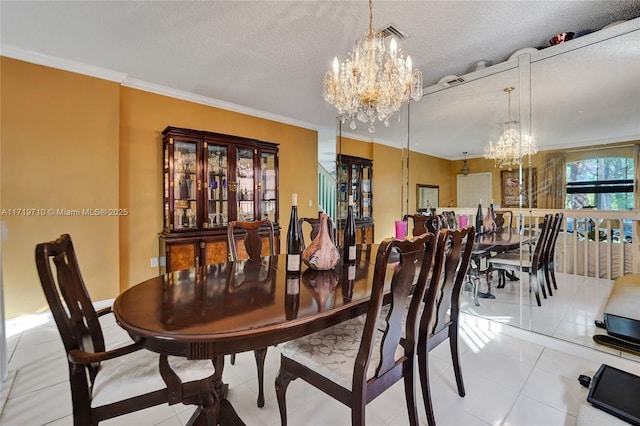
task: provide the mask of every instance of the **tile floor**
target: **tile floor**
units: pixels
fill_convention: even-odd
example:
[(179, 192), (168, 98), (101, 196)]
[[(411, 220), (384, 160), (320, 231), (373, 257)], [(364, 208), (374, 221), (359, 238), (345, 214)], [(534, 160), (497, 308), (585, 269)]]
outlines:
[[(444, 343), (431, 352), (431, 375), (436, 419), (439, 425), (575, 425), (579, 407), (585, 404), (587, 390), (576, 381), (579, 374), (592, 375), (603, 362), (640, 375), (640, 360), (614, 352), (607, 353), (555, 338), (505, 325), (506, 321), (495, 321), (465, 314), (461, 329), (462, 364), (467, 396), (462, 398), (457, 395), (448, 346)], [(42, 314), (31, 318), (37, 322), (33, 328), (24, 329), (23, 320), (7, 320), (10, 371), (15, 378), (0, 419), (0, 424), (9, 426), (38, 425), (72, 425), (71, 401), (64, 350), (57, 330), (49, 314)], [(279, 360), (278, 347), (269, 348), (266, 365), (266, 406), (261, 409), (256, 407), (257, 386), (254, 357), (251, 353), (239, 354), (235, 366), (227, 365), (223, 378), (230, 384), (229, 398), (248, 425), (279, 425), (279, 418), (273, 382), (277, 372)], [(329, 426), (350, 424), (348, 409), (299, 379), (291, 384), (288, 391), (289, 424)], [(406, 425), (408, 421), (404, 406), (403, 384), (399, 383), (367, 406), (367, 425)], [(164, 405), (100, 423), (106, 425), (184, 425), (194, 408), (181, 405), (169, 406)], [(116, 344), (128, 338), (110, 316), (102, 323), (108, 343)], [(420, 404), (420, 423), (427, 424), (424, 410)], [(580, 310), (577, 305), (564, 312)]]
[[(508, 281), (503, 289), (494, 288), (497, 274), (494, 273), (492, 292), (496, 297), (495, 299), (479, 299), (480, 306), (475, 306), (468, 291), (462, 301), (461, 311), (488, 319), (590, 347), (604, 349), (592, 340), (593, 334), (600, 331), (594, 327), (594, 319), (602, 319), (602, 312), (607, 298), (612, 288), (612, 280), (600, 279), (557, 273), (558, 289), (553, 289), (553, 295), (544, 299), (541, 294), (542, 306), (537, 306), (535, 299), (528, 289), (528, 281)], [(483, 292), (487, 288), (483, 279), (480, 287)]]

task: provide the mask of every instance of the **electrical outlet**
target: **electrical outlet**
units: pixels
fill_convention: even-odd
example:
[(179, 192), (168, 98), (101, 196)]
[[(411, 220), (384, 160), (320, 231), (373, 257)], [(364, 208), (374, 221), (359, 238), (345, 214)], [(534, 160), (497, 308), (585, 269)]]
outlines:
[(313, 205), (313, 200), (311, 199), (309, 199), (309, 207), (312, 207)]
[(158, 257), (152, 257), (150, 263), (152, 268), (153, 267), (158, 267)]

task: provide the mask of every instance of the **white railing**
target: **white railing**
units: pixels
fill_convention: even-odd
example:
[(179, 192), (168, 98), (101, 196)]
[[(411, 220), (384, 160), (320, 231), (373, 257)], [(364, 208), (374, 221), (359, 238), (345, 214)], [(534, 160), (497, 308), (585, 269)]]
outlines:
[[(640, 211), (603, 211), (590, 209), (576, 210), (519, 209), (512, 207), (513, 217), (512, 227), (518, 229), (522, 213), (522, 226), (537, 229), (545, 214), (561, 212), (564, 214), (563, 222), (556, 246), (556, 256), (555, 263), (557, 271), (581, 276), (614, 279), (625, 274), (640, 274)], [(475, 222), (476, 208), (445, 208), (441, 207), (436, 211), (455, 210), (456, 216), (467, 215), (472, 226)]]

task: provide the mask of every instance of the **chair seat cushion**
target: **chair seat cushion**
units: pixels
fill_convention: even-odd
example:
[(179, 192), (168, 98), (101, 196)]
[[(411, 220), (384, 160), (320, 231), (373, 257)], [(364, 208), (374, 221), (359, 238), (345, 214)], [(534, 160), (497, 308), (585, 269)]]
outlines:
[[(520, 257), (519, 253), (502, 253), (504, 254), (499, 254), (489, 259), (489, 263), (496, 265), (506, 265), (518, 267), (520, 264)], [(529, 258), (523, 255), (522, 262), (523, 267), (527, 268), (531, 267), (531, 262)]]
[[(91, 407), (95, 407), (104, 405), (135, 396), (165, 388), (166, 386), (159, 372), (159, 354), (143, 349), (126, 355), (101, 362), (99, 371), (93, 386)], [(195, 361), (180, 357), (168, 357), (169, 364), (181, 379), (183, 383), (195, 380), (203, 379), (213, 374), (214, 370), (212, 362), (208, 360), (200, 361)]]
[[(346, 389), (351, 390), (355, 360), (359, 349), (366, 318), (365, 315), (344, 322), (304, 337), (290, 341), (284, 344), (281, 351), (282, 355), (295, 361), (322, 375)], [(373, 378), (380, 359), (380, 345), (383, 333), (377, 333), (374, 344), (372, 356), (366, 376), (367, 380)], [(400, 344), (394, 355), (396, 361), (404, 356), (404, 349)]]

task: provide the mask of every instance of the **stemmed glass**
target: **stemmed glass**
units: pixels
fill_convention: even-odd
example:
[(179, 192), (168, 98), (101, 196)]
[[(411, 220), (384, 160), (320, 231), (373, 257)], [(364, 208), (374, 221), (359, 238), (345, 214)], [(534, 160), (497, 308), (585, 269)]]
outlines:
[(183, 209), (177, 209), (176, 213), (177, 215), (177, 223), (175, 224), (175, 228), (182, 228), (183, 220)]
[(217, 213), (209, 213), (208, 215), (210, 223), (210, 226), (213, 227), (214, 225), (214, 220), (217, 215), (215, 214)]
[(186, 210), (186, 215), (188, 219), (189, 226), (190, 228), (193, 227), (193, 221), (194, 217), (193, 210), (189, 208), (187, 209)]

